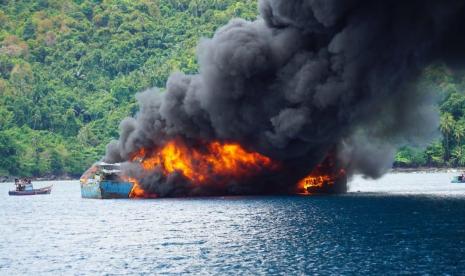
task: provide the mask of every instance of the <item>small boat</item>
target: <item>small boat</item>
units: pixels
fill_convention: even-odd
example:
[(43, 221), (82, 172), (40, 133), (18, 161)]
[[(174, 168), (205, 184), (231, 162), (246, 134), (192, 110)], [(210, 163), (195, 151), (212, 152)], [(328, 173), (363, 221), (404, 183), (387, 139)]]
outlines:
[(49, 186), (37, 189), (27, 190), (19, 190), (9, 191), (9, 195), (12, 196), (32, 195), (39, 195), (46, 194), (50, 194), (53, 186), (52, 184), (51, 186)]
[(462, 175), (458, 176), (454, 176), (452, 180), (451, 179), (451, 183), (465, 183), (465, 177)]

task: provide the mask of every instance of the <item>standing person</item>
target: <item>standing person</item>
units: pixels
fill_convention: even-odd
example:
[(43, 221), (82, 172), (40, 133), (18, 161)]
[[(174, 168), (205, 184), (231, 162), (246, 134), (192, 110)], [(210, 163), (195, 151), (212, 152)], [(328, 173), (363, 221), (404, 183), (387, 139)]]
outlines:
[(24, 178), (20, 178), (19, 180), (18, 178), (18, 183), (19, 191), (23, 191), (25, 186), (24, 183)]
[(25, 190), (28, 191), (33, 190), (33, 186), (32, 185), (30, 177), (29, 179), (28, 177), (25, 181)]
[(20, 186), (19, 179), (17, 178), (15, 178), (15, 187), (17, 191), (20, 191)]

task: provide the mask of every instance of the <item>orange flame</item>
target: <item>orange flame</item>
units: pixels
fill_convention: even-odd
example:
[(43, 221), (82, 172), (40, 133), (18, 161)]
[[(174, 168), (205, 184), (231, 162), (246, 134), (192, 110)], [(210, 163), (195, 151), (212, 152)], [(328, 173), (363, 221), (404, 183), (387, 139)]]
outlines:
[(174, 172), (180, 172), (194, 184), (199, 184), (207, 182), (213, 182), (217, 183), (220, 179), (244, 177), (245, 176), (252, 176), (265, 168), (272, 169), (275, 165), (270, 158), (255, 152), (250, 152), (246, 150), (240, 145), (236, 143), (223, 143), (215, 141), (207, 144), (204, 151), (189, 147), (182, 140), (176, 139), (168, 142), (156, 151), (150, 153), (144, 147), (132, 156), (132, 162), (140, 162), (141, 167), (147, 171), (151, 171), (156, 168), (160, 168), (166, 176)]
[(333, 185), (342, 178), (344, 178), (346, 173), (344, 169), (339, 169), (341, 170), (329, 172), (332, 168), (326, 168), (321, 164), (316, 167), (314, 171), (307, 176), (300, 180), (297, 185), (299, 191), (305, 194), (311, 194), (320, 191)]
[(129, 195), (130, 198), (142, 198), (146, 197), (145, 191), (144, 191), (140, 185), (139, 181), (134, 178), (129, 178), (129, 182), (131, 182), (133, 183), (133, 187)]
[(321, 188), (323, 188), (324, 185), (328, 185), (334, 182), (330, 176), (328, 175), (321, 175), (315, 176), (311, 174), (311, 175), (308, 176), (299, 181), (298, 185), (299, 187), (300, 188), (304, 190), (304, 192), (309, 193), (308, 191), (312, 189)]
[(155, 194), (152, 194), (146, 193), (142, 187), (141, 186), (138, 180), (132, 177), (130, 177), (122, 175), (121, 178), (124, 180), (129, 182), (133, 184), (133, 186), (129, 194), (129, 198), (154, 198), (159, 197)]

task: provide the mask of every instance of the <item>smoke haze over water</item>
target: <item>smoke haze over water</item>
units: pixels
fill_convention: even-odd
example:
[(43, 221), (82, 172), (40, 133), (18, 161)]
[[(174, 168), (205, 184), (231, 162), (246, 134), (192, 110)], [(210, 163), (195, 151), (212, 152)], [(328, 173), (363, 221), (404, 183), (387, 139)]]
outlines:
[[(105, 158), (107, 162), (126, 162), (142, 147), (152, 149), (162, 146), (168, 141), (180, 137), (194, 146), (199, 141), (218, 141), (238, 142), (248, 150), (258, 152), (284, 164), (281, 169), (272, 173), (268, 172), (241, 183), (231, 183), (217, 193), (252, 193), (287, 192), (329, 154), (335, 155), (337, 167), (344, 167), (349, 175), (360, 173), (370, 177), (378, 177), (391, 167), (396, 149), (403, 144), (425, 144), (435, 134), (439, 122), (433, 92), (418, 88), (415, 82), (423, 68), (437, 60), (456, 61), (464, 43), (464, 1), (419, 1), (260, 0), (260, 18), (253, 22), (235, 18), (217, 30), (212, 38), (201, 40), (198, 47), (199, 75), (172, 74), (168, 80), (165, 93), (150, 89), (137, 95), (140, 110), (136, 117), (123, 119), (119, 140), (109, 144)], [(212, 190), (208, 187), (192, 192), (182, 175), (163, 176), (156, 170), (150, 175), (144, 174), (133, 164), (126, 164), (127, 173), (142, 179), (142, 187), (163, 196), (190, 194), (210, 194)]]

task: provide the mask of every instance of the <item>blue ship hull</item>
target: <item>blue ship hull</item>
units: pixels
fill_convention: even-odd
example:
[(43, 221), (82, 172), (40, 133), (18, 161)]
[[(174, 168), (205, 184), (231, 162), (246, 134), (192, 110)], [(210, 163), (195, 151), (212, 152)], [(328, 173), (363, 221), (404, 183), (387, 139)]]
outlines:
[(82, 198), (108, 199), (129, 198), (130, 194), (133, 187), (133, 183), (129, 182), (109, 181), (96, 181), (89, 183), (81, 183), (81, 194)]

